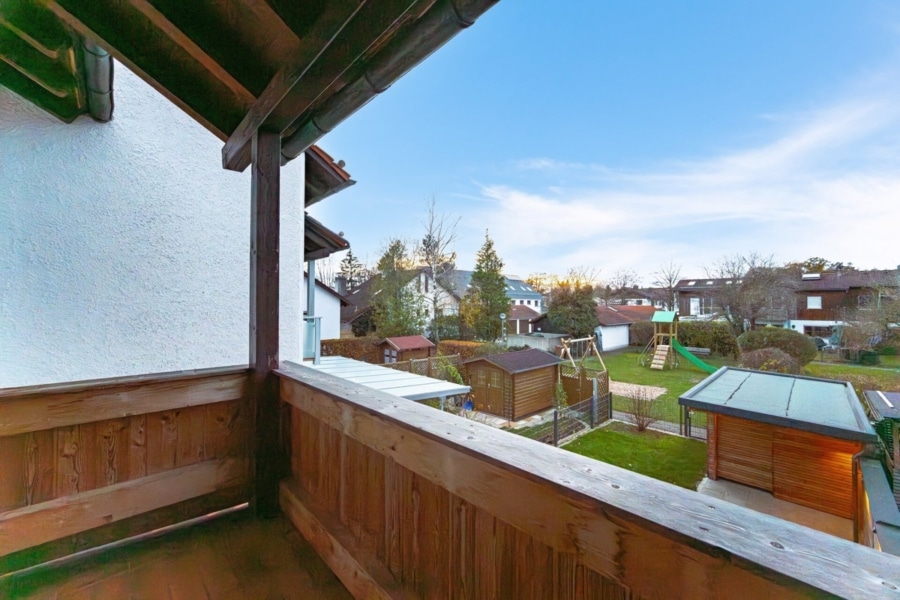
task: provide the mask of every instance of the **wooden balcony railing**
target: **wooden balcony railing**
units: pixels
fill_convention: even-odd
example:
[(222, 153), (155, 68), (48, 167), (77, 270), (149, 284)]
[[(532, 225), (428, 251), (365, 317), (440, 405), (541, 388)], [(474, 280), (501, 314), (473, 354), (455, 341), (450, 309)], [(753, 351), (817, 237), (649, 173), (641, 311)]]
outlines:
[(251, 476), (249, 455), (251, 424), (247, 394), (247, 368), (239, 367), (0, 390), (0, 575), (90, 548), (240, 504), (249, 500)]
[(469, 421), (363, 388), (301, 366), (280, 369), (282, 400), (290, 406), (291, 475), (281, 483), (281, 508), (356, 597), (497, 598), (575, 598), (676, 597), (687, 598), (900, 597), (900, 563), (897, 558), (840, 539)]

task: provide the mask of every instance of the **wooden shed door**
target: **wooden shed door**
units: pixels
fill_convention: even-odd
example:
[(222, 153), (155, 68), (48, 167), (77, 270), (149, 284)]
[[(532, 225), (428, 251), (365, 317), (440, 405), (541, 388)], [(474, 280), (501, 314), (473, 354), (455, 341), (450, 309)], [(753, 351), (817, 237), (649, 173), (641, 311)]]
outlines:
[(798, 430), (779, 428), (774, 434), (774, 496), (778, 498), (845, 518), (852, 518), (854, 507), (852, 473), (852, 456), (862, 448), (858, 442), (841, 440)]
[(773, 491), (773, 430), (772, 426), (743, 419), (718, 415), (716, 422), (717, 434), (718, 477), (720, 477), (769, 491)]
[(487, 406), (486, 411), (496, 415), (504, 416), (503, 407), (503, 379), (502, 375), (499, 371), (489, 370), (487, 373), (487, 395), (486, 402)]

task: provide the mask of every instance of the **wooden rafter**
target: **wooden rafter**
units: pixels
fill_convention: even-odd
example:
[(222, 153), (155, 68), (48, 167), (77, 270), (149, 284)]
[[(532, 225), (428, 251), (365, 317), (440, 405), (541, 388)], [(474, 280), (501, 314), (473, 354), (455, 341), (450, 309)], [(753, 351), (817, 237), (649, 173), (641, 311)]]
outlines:
[[(339, 14), (329, 11), (320, 18), (335, 27), (329, 40), (317, 39), (301, 50), (295, 58), (282, 67), (230, 137), (223, 148), (223, 167), (240, 171), (247, 167), (247, 146), (254, 131), (260, 127), (282, 133), (303, 112), (307, 109), (362, 56), (415, 4), (417, 0), (383, 0), (379, 2), (369, 2), (356, 6), (356, 2), (347, 2), (344, 21), (338, 26)], [(316, 29), (323, 32), (323, 26)]]

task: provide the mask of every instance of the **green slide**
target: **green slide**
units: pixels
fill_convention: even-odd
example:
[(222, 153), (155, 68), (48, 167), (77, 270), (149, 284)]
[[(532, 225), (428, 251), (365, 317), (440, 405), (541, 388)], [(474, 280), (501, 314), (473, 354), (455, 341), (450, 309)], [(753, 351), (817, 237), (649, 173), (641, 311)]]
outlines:
[(678, 352), (688, 360), (691, 364), (708, 373), (712, 373), (716, 372), (717, 368), (710, 365), (701, 360), (688, 351), (677, 339), (672, 340), (672, 345), (675, 349)]

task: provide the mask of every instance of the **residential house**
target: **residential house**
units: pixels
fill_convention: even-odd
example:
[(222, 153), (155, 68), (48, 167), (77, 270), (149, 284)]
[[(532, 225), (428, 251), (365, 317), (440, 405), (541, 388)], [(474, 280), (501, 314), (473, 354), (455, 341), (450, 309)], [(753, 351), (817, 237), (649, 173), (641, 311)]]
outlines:
[(830, 336), (835, 325), (842, 323), (848, 310), (865, 309), (869, 307), (877, 307), (880, 303), (900, 296), (900, 267), (896, 270), (840, 270), (817, 273), (803, 274), (796, 288), (796, 316), (787, 320), (785, 327), (810, 335), (826, 337)]
[(522, 304), (511, 304), (509, 312), (506, 319), (507, 323), (507, 335), (527, 334), (533, 332), (533, 320), (539, 317), (541, 314), (532, 308)]
[[(36, 105), (57, 106), (65, 122), (75, 118), (95, 95), (104, 119), (102, 73), (81, 74), (80, 63), (101, 46), (132, 67), (135, 78), (122, 68), (115, 123), (101, 126), (82, 119), (64, 127), (2, 92), (0, 119), (4, 254), (2, 373), (55, 383), (2, 390), (0, 537), (0, 597), (58, 597), (68, 588), (92, 597), (194, 595), (335, 597), (506, 595), (567, 595), (576, 580), (585, 595), (725, 597), (739, 591), (750, 597), (888, 597), (897, 586), (895, 558), (680, 488), (397, 398), (284, 359), (296, 355), (303, 249), (302, 161), (282, 166), (490, 8), (492, 1), (303, 3), (220, 0), (193, 3), (102, 0), (19, 1), (2, 3), (0, 83)], [(167, 544), (197, 539), (199, 521), (203, 539), (147, 569), (148, 532)], [(97, 372), (142, 372), (138, 375), (88, 382)], [(56, 558), (67, 563), (51, 577), (37, 564)], [(139, 79), (161, 92), (128, 96)], [(345, 586), (318, 586), (329, 567)], [(398, 526), (403, 515), (415, 515), (429, 528)], [(220, 160), (228, 170), (214, 181), (205, 171)], [(106, 548), (98, 562), (72, 551)], [(157, 108), (165, 97), (191, 117)], [(149, 370), (176, 363), (185, 371), (154, 373)], [(249, 201), (236, 202), (233, 189), (250, 190)], [(78, 340), (91, 332), (79, 320), (103, 329), (96, 337)], [(196, 123), (211, 131), (206, 137), (189, 135)], [(224, 527), (220, 516), (241, 513)]]
[(637, 321), (649, 321), (657, 309), (650, 305), (638, 306), (620, 305), (610, 306), (597, 305), (595, 309), (598, 324), (594, 331), (597, 342), (598, 351), (609, 351), (627, 347), (630, 343), (630, 326)]
[(674, 310), (674, 307), (670, 308), (667, 306), (666, 291), (664, 288), (652, 288), (654, 287), (641, 288), (636, 286), (619, 291), (610, 298), (608, 304), (613, 305), (644, 306), (650, 306), (660, 310)]
[[(457, 314), (459, 309), (458, 299), (455, 294), (437, 282), (428, 269), (424, 268), (406, 270), (403, 274), (406, 283), (404, 287), (422, 297), (426, 330), (434, 317), (435, 309), (442, 315)], [(341, 334), (345, 337), (352, 336), (354, 331), (367, 332), (372, 330), (368, 321), (374, 309), (374, 302), (380, 291), (380, 277), (375, 275), (347, 292), (344, 297), (348, 304), (341, 312)]]
[[(529, 284), (516, 275), (505, 276), (507, 296), (511, 304), (529, 307), (539, 314), (545, 309), (543, 296)], [(457, 302), (466, 296), (471, 289), (471, 278), (474, 271), (462, 270), (457, 269), (451, 274), (452, 290)]]
[(716, 317), (721, 311), (721, 307), (715, 304), (715, 294), (723, 286), (741, 285), (741, 279), (717, 278), (695, 278), (693, 279), (682, 279), (676, 285), (678, 311), (680, 320), (707, 320)]
[[(341, 336), (341, 315), (343, 310), (349, 306), (349, 302), (336, 291), (321, 281), (316, 279), (314, 288), (315, 292), (313, 316), (320, 317), (320, 339), (335, 339)], [(303, 314), (307, 315), (307, 306), (309, 301), (308, 293), (301, 296), (301, 309)], [(308, 274), (304, 273), (304, 285), (308, 290)]]

